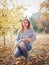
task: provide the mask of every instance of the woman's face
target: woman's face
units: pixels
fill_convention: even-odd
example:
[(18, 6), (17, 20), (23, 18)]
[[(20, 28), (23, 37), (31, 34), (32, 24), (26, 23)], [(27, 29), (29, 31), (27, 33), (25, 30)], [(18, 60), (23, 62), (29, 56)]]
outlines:
[(24, 28), (27, 28), (28, 26), (28, 21), (26, 20), (24, 20), (22, 24)]

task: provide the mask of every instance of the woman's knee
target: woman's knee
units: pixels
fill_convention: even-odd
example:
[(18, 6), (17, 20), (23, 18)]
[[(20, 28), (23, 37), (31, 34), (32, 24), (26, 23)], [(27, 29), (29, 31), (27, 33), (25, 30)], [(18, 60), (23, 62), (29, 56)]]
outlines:
[(25, 45), (24, 41), (23, 43), (22, 41), (20, 44), (20, 47), (24, 47)]

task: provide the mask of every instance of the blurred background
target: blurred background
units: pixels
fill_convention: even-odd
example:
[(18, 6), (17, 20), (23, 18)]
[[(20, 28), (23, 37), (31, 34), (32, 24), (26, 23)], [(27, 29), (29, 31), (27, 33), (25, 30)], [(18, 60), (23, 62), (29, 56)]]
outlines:
[[(35, 31), (37, 36), (36, 35), (36, 39), (33, 43), (31, 52), (29, 54), (29, 58), (31, 59), (28, 65), (31, 65), (29, 64), (34, 65), (49, 65), (49, 0), (0, 0), (0, 65), (11, 65), (13, 61), (12, 61), (14, 57), (13, 53), (15, 49), (14, 46), (17, 34), (18, 29), (21, 27), (21, 23), (24, 18), (30, 19), (29, 20), (33, 27)], [(19, 65), (26, 65), (23, 60), (22, 60), (21, 60)], [(21, 63), (21, 61), (23, 61), (23, 63)]]

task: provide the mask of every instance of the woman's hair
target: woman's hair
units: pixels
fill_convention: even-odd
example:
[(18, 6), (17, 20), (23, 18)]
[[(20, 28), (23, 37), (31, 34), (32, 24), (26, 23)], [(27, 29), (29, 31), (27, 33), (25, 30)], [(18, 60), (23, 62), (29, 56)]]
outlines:
[(21, 31), (23, 32), (24, 29), (23, 24), (24, 21), (28, 21), (28, 25), (27, 29), (31, 28), (32, 27), (29, 20), (28, 19), (24, 19), (21, 24)]

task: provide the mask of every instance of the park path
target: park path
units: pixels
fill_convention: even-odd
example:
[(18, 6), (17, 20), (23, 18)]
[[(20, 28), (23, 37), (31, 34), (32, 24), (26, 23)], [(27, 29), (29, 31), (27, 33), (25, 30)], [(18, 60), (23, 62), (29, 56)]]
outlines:
[(37, 38), (49, 38), (49, 34), (37, 34)]

